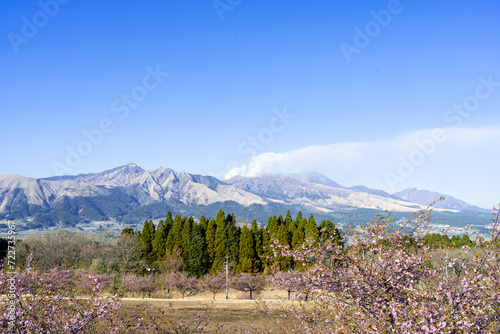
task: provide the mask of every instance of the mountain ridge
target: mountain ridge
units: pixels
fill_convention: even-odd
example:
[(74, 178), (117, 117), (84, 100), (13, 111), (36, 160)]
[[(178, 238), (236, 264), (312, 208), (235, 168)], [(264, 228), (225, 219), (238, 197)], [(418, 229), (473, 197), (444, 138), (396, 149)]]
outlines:
[[(363, 186), (345, 187), (319, 173), (267, 174), (256, 177), (247, 177), (237, 176), (223, 181), (214, 177), (176, 171), (163, 167), (145, 170), (135, 164), (129, 164), (96, 173), (49, 177), (37, 179), (13, 174), (0, 176), (0, 219), (11, 219), (34, 220), (39, 226), (70, 225), (85, 222), (114, 219), (126, 221), (139, 221), (158, 215), (171, 208), (182, 212), (211, 213), (217, 206), (233, 210), (246, 219), (251, 219), (251, 215), (259, 215), (263, 217), (268, 213), (285, 210), (303, 210), (322, 214), (326, 217), (341, 217), (357, 210), (381, 211), (385, 210), (410, 213), (424, 208), (441, 194), (428, 191), (424, 193), (402, 192), (398, 196)], [(436, 206), (438, 211), (459, 212), (463, 210), (479, 211), (484, 210), (452, 197), (449, 205)], [(433, 195), (438, 196), (424, 204), (425, 199)]]
[(484, 211), (485, 209), (472, 205), (464, 201), (458, 199), (450, 195), (444, 194), (438, 192), (421, 189), (420, 190), (415, 187), (413, 188), (407, 188), (401, 191), (394, 193), (393, 195), (399, 198), (423, 205), (429, 205), (431, 202), (435, 201), (441, 197), (445, 197), (445, 201), (437, 201), (434, 206), (437, 208), (448, 208), (457, 210), (461, 211), (465, 210), (474, 211)]

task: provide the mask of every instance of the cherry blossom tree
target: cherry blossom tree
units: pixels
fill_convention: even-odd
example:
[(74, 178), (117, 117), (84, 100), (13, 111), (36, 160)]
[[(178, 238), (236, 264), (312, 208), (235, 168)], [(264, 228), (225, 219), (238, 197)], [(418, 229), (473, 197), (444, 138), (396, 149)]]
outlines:
[(233, 282), (233, 287), (240, 291), (249, 292), (250, 296), (250, 299), (253, 299), (253, 293), (262, 291), (264, 288), (266, 283), (265, 279), (262, 275), (258, 274), (241, 273), (233, 279), (232, 284)]
[[(120, 303), (116, 296), (106, 296), (98, 293), (98, 289), (94, 288), (90, 298), (77, 300), (73, 297), (66, 297), (67, 291), (64, 285), (58, 284), (67, 278), (64, 272), (51, 271), (47, 273), (39, 274), (33, 273), (28, 268), (28, 276), (34, 281), (33, 285), (39, 287), (35, 294), (29, 293), (28, 288), (20, 284), (21, 278), (11, 274), (7, 279), (10, 285), (16, 289), (12, 296), (8, 296), (10, 300), (1, 300), (0, 305), (3, 312), (0, 316), (0, 331), (4, 333), (87, 333), (91, 332), (96, 333), (113, 332), (119, 329), (109, 320), (118, 315)], [(15, 303), (10, 302), (15, 299)]]
[(197, 293), (201, 290), (201, 286), (198, 281), (195, 277), (189, 277), (187, 273), (183, 272), (178, 272), (168, 276), (171, 281), (170, 283), (173, 289), (181, 293), (182, 295), (183, 300), (187, 292), (189, 297)]
[(171, 273), (164, 274), (162, 275), (163, 279), (163, 285), (164, 287), (167, 291), (167, 298), (170, 298), (170, 292), (174, 289), (174, 285), (173, 283), (176, 279), (176, 273), (174, 272), (169, 272)]
[(40, 278), (46, 288), (53, 292), (62, 290), (63, 287), (66, 292), (70, 288), (74, 286), (74, 281), (73, 279), (74, 275), (72, 271), (67, 269), (56, 268), (52, 268), (47, 272), (43, 273)]
[(134, 274), (129, 274), (122, 276), (121, 280), (122, 288), (127, 291), (134, 292), (142, 293), (142, 297), (145, 298), (145, 294), (149, 292), (149, 294), (155, 290), (155, 286), (153, 281), (153, 277), (150, 275), (142, 276), (138, 276)]
[(270, 281), (272, 285), (284, 290), (288, 291), (288, 300), (292, 299), (291, 298), (291, 292), (301, 291), (305, 291), (306, 285), (306, 280), (303, 273), (299, 271), (295, 270), (291, 270), (286, 272), (280, 271), (277, 272), (270, 277)]
[(105, 289), (111, 286), (115, 275), (109, 274), (94, 274), (94, 275), (81, 272), (76, 277), (75, 282), (74, 280), (75, 287), (79, 290), (84, 293), (90, 294), (96, 289), (102, 292)]
[[(20, 279), (15, 273), (0, 272), (2, 287), (8, 294), (14, 286), (15, 303), (11, 305), (10, 300), (4, 298), (0, 299), (0, 333), (17, 334), (56, 333), (88, 334), (139, 333), (204, 333), (211, 320), (210, 308), (194, 317), (192, 322), (187, 324), (177, 322), (164, 311), (159, 309), (161, 316), (157, 316), (157, 312), (148, 313), (147, 309), (136, 315), (124, 314), (120, 311), (121, 303), (116, 295), (109, 296), (101, 294), (100, 281), (104, 282), (103, 277), (89, 274), (82, 281), (91, 282), (91, 291), (89, 296), (84, 298), (64, 297), (67, 292), (64, 286), (60, 286), (58, 291), (54, 290), (52, 282), (57, 281), (59, 276), (48, 278), (49, 274), (45, 273), (34, 273), (30, 272), (28, 276), (32, 278), (35, 286), (39, 287), (36, 294), (27, 293), (27, 289), (18, 284)], [(8, 284), (3, 284), (3, 278)]]
[[(500, 262), (498, 212), (493, 218), (494, 222), (491, 242), (487, 243), (480, 237), (476, 237), (476, 242), (479, 246), (472, 250), (468, 247), (463, 247), (461, 255), (431, 264), (432, 250), (424, 244), (424, 236), (428, 234), (432, 226), (430, 222), (432, 207), (413, 216), (399, 227), (395, 227), (389, 214), (381, 215), (366, 227), (352, 232), (349, 237), (352, 244), (345, 249), (337, 242), (327, 240), (316, 247), (312, 239), (299, 249), (292, 251), (275, 242), (275, 248), (279, 248), (279, 252), (305, 264), (305, 277), (308, 291), (314, 295), (313, 304), (290, 308), (300, 322), (298, 330), (309, 333), (322, 331), (330, 333), (342, 332), (375, 333), (395, 332), (400, 333), (491, 333), (499, 328), (500, 310)], [(410, 238), (402, 231), (411, 229)], [(415, 246), (408, 247), (411, 239), (415, 240)], [(465, 256), (472, 258), (470, 262), (464, 261)], [(452, 274), (451, 268), (457, 269)]]
[(217, 293), (225, 290), (226, 286), (226, 277), (224, 272), (219, 272), (219, 273), (215, 275), (211, 274), (212, 275), (206, 275), (201, 283), (203, 290), (209, 291), (213, 293), (213, 300), (215, 300), (215, 297)]

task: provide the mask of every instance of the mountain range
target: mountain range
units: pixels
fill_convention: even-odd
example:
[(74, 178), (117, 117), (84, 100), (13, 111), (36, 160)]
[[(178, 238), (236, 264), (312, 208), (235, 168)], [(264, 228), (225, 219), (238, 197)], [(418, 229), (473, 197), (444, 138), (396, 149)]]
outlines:
[[(256, 219), (264, 225), (270, 215), (298, 211), (311, 212), (320, 218), (341, 222), (350, 222), (375, 216), (379, 212), (387, 210), (403, 217), (426, 207), (431, 202), (439, 198), (442, 194), (414, 188), (392, 194), (363, 186), (345, 187), (319, 173), (267, 174), (256, 177), (237, 176), (223, 181), (211, 176), (196, 175), (165, 168), (145, 170), (134, 164), (129, 164), (99, 173), (51, 177), (38, 179), (16, 175), (0, 175), (0, 220), (14, 219), (24, 222), (26, 228), (42, 229), (53, 226), (73, 226), (94, 221), (114, 220), (128, 224), (137, 223), (145, 220), (165, 217), (167, 211), (195, 216), (214, 216), (221, 207), (227, 212), (233, 212), (242, 220)], [(476, 215), (484, 216), (487, 211), (447, 195), (446, 200), (438, 202), (435, 209), (444, 217), (451, 217), (453, 221), (462, 219), (461, 224), (467, 223)]]

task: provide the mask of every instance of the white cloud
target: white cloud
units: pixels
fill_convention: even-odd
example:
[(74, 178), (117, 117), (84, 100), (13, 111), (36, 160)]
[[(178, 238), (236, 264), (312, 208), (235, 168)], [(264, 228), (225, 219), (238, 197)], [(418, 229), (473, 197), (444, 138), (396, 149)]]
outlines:
[[(310, 146), (282, 153), (269, 152), (254, 156), (249, 163), (234, 168), (226, 175), (226, 179), (236, 175), (249, 176), (256, 176), (266, 173), (288, 173), (304, 171), (314, 171), (323, 173), (337, 182), (349, 185), (362, 184), (392, 192), (414, 186), (443, 191), (454, 188), (449, 183), (469, 178), (480, 171), (471, 170), (471, 164), (475, 161), (485, 159), (494, 155), (494, 151), (500, 141), (500, 127), (483, 127), (481, 128), (458, 128), (426, 129), (403, 134), (390, 140), (367, 142), (350, 142), (325, 145)], [(497, 168), (483, 169), (480, 173), (492, 173), (491, 177), (496, 176)], [(400, 177), (393, 185), (388, 178), (390, 173)], [(404, 173), (400, 173), (405, 160), (411, 168)], [(440, 190), (440, 186), (447, 189)], [(447, 184), (444, 180), (449, 180)]]

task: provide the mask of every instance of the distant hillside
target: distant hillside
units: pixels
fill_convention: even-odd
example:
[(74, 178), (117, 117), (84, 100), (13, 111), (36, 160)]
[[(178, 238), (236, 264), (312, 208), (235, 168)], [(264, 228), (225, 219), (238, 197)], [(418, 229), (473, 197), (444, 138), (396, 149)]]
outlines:
[(425, 190), (419, 190), (416, 188), (407, 188), (407, 189), (394, 193), (395, 197), (411, 202), (423, 205), (428, 205), (441, 197), (445, 197), (445, 200), (439, 201), (436, 203), (435, 207), (438, 208), (462, 211), (474, 211), (483, 212), (487, 210), (472, 205), (461, 200), (457, 199), (452, 196), (443, 194), (436, 192)]
[[(240, 220), (256, 219), (265, 225), (270, 215), (284, 213), (288, 210), (295, 214), (299, 211), (314, 213), (320, 218), (341, 222), (353, 222), (375, 216), (377, 212), (388, 210), (406, 216), (425, 207), (432, 201), (439, 197), (438, 193), (412, 189), (391, 195), (383, 191), (360, 186), (347, 188), (318, 173), (302, 173), (281, 175), (267, 174), (257, 177), (245, 177), (237, 176), (223, 182), (213, 177), (179, 172), (166, 168), (144, 170), (133, 163), (98, 173), (85, 174), (37, 179), (16, 175), (0, 175), (0, 220), (11, 219), (23, 220), (28, 228), (39, 228), (69, 226), (91, 222), (112, 220), (135, 223), (152, 218), (163, 218), (168, 210), (187, 215), (215, 215), (220, 207), (226, 212), (234, 212)], [(452, 217), (461, 217), (456, 213), (473, 210), (486, 211), (450, 197), (445, 202), (438, 204), (438, 211), (453, 210)]]
[(333, 181), (329, 182), (323, 179), (321, 183), (314, 183), (290, 177), (282, 177), (271, 174), (266, 174), (259, 177), (245, 177), (237, 176), (224, 181), (243, 190), (244, 190), (281, 203), (285, 203), (298, 206), (307, 207), (311, 210), (323, 212), (332, 212), (345, 208), (350, 207), (381, 210), (390, 210), (408, 212), (418, 210), (421, 206), (409, 202), (364, 192), (355, 191), (342, 187), (325, 185), (325, 183), (330, 184), (338, 184)]

